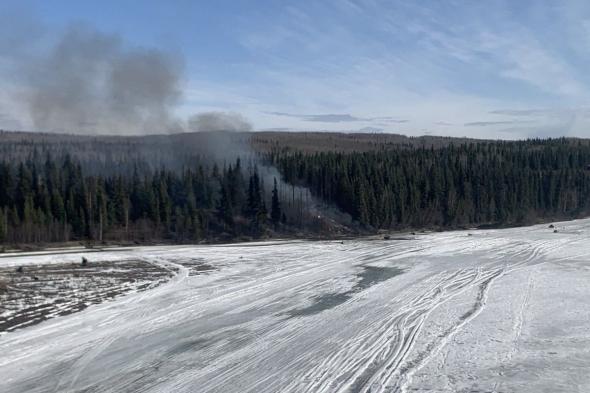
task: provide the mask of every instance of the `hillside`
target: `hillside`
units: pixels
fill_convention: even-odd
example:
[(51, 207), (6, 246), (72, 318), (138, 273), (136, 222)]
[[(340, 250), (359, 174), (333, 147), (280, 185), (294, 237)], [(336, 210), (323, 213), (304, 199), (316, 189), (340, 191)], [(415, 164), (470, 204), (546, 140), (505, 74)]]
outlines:
[(202, 133), (144, 136), (88, 136), (1, 132), (0, 137), (0, 241), (7, 244), (76, 241), (109, 242), (188, 242), (264, 238), (274, 236), (335, 236), (340, 234), (373, 233), (380, 230), (445, 229), (476, 226), (506, 226), (587, 216), (590, 211), (590, 145), (588, 140), (560, 139), (517, 141), (488, 141), (432, 137), (410, 138), (397, 135), (321, 133)]
[(279, 149), (312, 153), (323, 151), (340, 152), (360, 152), (377, 151), (403, 148), (432, 147), (437, 148), (465, 143), (477, 143), (482, 141), (472, 139), (428, 136), (418, 137), (410, 137), (394, 134), (366, 134), (318, 132), (204, 132), (161, 135), (127, 136), (116, 136), (104, 135), (96, 136), (26, 132), (0, 131), (0, 155), (5, 160), (24, 160), (35, 154), (44, 157), (47, 153), (57, 156), (68, 154), (82, 161), (124, 160), (129, 161), (148, 156), (155, 166), (176, 162), (179, 156), (202, 155), (222, 157), (249, 154), (253, 152), (264, 153)]

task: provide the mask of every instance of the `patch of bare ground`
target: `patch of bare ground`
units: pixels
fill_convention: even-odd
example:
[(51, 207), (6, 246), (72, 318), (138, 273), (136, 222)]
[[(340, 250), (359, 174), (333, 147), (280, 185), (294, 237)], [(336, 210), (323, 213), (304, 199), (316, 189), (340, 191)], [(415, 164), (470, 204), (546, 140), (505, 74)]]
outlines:
[(211, 265), (207, 264), (203, 258), (182, 258), (175, 260), (175, 263), (181, 265), (186, 268), (187, 268), (189, 272), (189, 276), (194, 276), (198, 275), (205, 274), (217, 269)]
[(84, 309), (93, 304), (98, 304), (128, 293), (143, 291), (157, 286), (169, 280), (174, 273), (159, 266), (140, 260), (122, 260), (118, 261), (32, 265), (17, 268), (13, 267), (0, 268), (0, 334), (36, 324), (50, 318), (70, 314)]

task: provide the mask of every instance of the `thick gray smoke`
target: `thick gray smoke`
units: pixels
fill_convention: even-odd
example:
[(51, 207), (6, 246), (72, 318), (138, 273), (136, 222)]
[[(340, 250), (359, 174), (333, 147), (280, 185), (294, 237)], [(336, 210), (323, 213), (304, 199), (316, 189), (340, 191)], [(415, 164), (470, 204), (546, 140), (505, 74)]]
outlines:
[(205, 112), (192, 116), (188, 121), (188, 127), (190, 131), (201, 132), (227, 131), (231, 132), (246, 131), (252, 131), (252, 124), (244, 117), (238, 113), (232, 112)]
[(76, 26), (69, 29), (47, 55), (24, 68), (26, 87), (25, 99), (36, 130), (93, 134), (98, 133), (121, 134), (167, 133), (179, 126), (171, 113), (180, 96), (180, 82), (181, 66), (174, 56), (155, 49), (131, 48), (124, 45), (120, 37), (101, 33), (87, 27)]
[(252, 124), (237, 112), (206, 112), (194, 115), (188, 119), (181, 119), (174, 114), (184, 91), (183, 62), (179, 54), (151, 48), (132, 46), (119, 35), (100, 32), (90, 26), (81, 24), (71, 26), (63, 33), (56, 35), (25, 10), (0, 13), (0, 79), (4, 82), (0, 93), (0, 126), (49, 132), (63, 132), (81, 134), (163, 134), (190, 131), (251, 131)]

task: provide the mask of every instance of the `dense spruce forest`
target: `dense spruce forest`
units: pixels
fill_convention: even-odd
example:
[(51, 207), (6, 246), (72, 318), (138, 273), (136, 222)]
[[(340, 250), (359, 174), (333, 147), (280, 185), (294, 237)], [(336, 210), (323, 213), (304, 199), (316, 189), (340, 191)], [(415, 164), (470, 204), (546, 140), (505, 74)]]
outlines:
[(333, 152), (284, 154), (277, 152), (272, 155), (272, 161), (277, 166), (287, 182), (298, 183), (310, 187), (312, 194), (332, 202), (364, 226), (375, 228), (454, 228), (469, 225), (494, 225), (529, 224), (544, 219), (565, 219), (587, 215), (590, 211), (590, 148), (586, 141), (564, 139), (531, 141), (468, 143), (437, 148), (415, 148), (345, 154)]
[[(191, 135), (125, 138), (109, 137), (41, 136), (5, 133), (0, 135), (0, 244), (21, 244), (78, 241), (101, 243), (189, 242), (263, 238), (274, 236), (330, 236), (343, 233), (371, 233), (377, 230), (442, 229), (487, 225), (502, 226), (585, 216), (590, 212), (590, 146), (587, 140), (558, 139), (509, 142), (433, 139), (430, 143), (400, 138), (400, 144), (391, 139), (360, 137), (362, 149), (353, 151), (355, 137), (327, 133), (323, 140), (316, 134), (302, 134), (303, 143), (291, 143), (296, 134), (285, 137), (275, 134), (239, 134), (239, 143), (226, 135), (220, 140), (203, 139), (203, 135)], [(220, 158), (220, 146), (230, 153)], [(208, 155), (208, 149), (215, 149), (215, 154)], [(311, 139), (312, 149), (305, 148)]]
[(163, 169), (150, 173), (141, 174), (137, 169), (129, 176), (122, 174), (107, 176), (86, 175), (80, 164), (66, 156), (58, 161), (48, 157), (42, 165), (32, 160), (14, 165), (4, 161), (0, 166), (0, 242), (9, 243), (67, 242), (71, 240), (112, 241), (167, 241), (184, 242), (223, 237), (226, 241), (241, 235), (253, 237), (263, 236), (271, 229), (277, 229), (286, 223), (286, 215), (281, 211), (277, 183), (271, 184), (270, 205), (268, 210), (263, 180), (254, 166), (244, 171), (239, 158), (234, 163), (220, 169), (216, 164), (210, 167), (198, 162), (191, 168), (175, 171)]

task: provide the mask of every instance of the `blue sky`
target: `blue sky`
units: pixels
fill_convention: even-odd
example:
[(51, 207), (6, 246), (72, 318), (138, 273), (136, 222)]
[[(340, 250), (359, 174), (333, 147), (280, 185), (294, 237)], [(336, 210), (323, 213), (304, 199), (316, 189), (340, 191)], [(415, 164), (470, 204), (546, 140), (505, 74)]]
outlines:
[(0, 95), (0, 127), (33, 129), (26, 110), (19, 107), (17, 97), (24, 89), (9, 58), (20, 51), (33, 58), (48, 50), (73, 25), (90, 26), (103, 34), (118, 35), (127, 47), (160, 48), (182, 63), (181, 94), (174, 108), (175, 115), (183, 119), (200, 112), (223, 111), (240, 113), (252, 123), (255, 129), (377, 131), (418, 135), (429, 134), (507, 139), (564, 135), (590, 137), (590, 72), (590, 4), (586, 1), (410, 1), (348, 0), (307, 1), (5, 1), (0, 2), (0, 23), (0, 76), (5, 87)]

